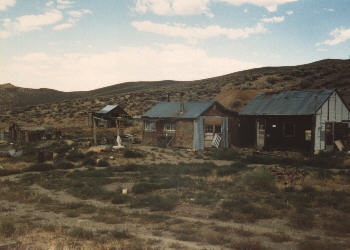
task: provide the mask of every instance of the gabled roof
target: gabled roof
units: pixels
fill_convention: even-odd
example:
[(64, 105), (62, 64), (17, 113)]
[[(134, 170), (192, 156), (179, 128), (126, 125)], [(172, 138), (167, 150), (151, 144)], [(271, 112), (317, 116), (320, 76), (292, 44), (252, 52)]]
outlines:
[(99, 114), (106, 114), (113, 110), (114, 109), (118, 107), (118, 105), (108, 105), (106, 106), (102, 109), (99, 111), (95, 113)]
[(145, 118), (190, 118), (194, 119), (198, 117), (207, 110), (215, 103), (217, 102), (213, 101), (196, 101), (194, 102), (184, 102), (184, 113), (180, 115), (181, 107), (181, 102), (164, 102), (156, 104), (156, 105), (145, 113), (142, 117)]
[(102, 109), (97, 112), (93, 113), (96, 116), (102, 118), (108, 119), (118, 117), (131, 117), (118, 105), (107, 105)]
[(316, 112), (323, 104), (329, 97), (332, 93), (336, 91), (335, 89), (321, 89), (319, 90), (288, 91), (283, 91), (279, 93), (259, 93), (252, 101), (247, 104), (239, 114), (242, 115), (311, 115), (316, 113)]

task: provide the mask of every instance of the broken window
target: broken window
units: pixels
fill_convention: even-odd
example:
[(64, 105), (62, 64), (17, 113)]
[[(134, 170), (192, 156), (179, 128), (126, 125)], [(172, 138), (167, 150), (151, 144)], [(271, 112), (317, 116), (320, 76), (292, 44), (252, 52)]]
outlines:
[(215, 133), (222, 133), (221, 126), (222, 125), (215, 125)]
[(147, 131), (155, 131), (156, 127), (156, 122), (152, 121), (145, 121), (144, 124), (144, 130)]
[(283, 131), (284, 133), (284, 137), (295, 137), (295, 124), (291, 122), (287, 122), (289, 123), (284, 123), (284, 127)]
[(164, 124), (164, 131), (171, 132), (177, 131), (176, 130), (176, 124), (174, 123), (168, 123)]
[(311, 141), (312, 139), (312, 135), (311, 130), (305, 130), (305, 141)]
[(213, 133), (214, 131), (214, 125), (208, 124), (206, 124), (205, 127), (205, 133)]

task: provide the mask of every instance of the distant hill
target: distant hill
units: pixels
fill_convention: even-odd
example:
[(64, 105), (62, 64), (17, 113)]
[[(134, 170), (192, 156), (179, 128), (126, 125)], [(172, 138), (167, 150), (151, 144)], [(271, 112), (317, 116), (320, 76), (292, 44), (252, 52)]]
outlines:
[[(84, 120), (88, 112), (99, 109), (106, 104), (117, 103), (121, 105), (132, 114), (141, 114), (159, 101), (166, 101), (168, 93), (172, 100), (178, 100), (182, 91), (185, 100), (201, 100), (216, 99), (232, 110), (239, 110), (259, 91), (275, 91), (297, 89), (337, 88), (350, 107), (350, 60), (341, 60), (329, 59), (299, 66), (267, 67), (248, 70), (211, 78), (193, 81), (178, 81), (130, 82), (118, 84), (90, 91), (64, 92), (48, 89), (33, 89), (16, 87), (10, 84), (0, 85), (0, 108), (5, 115), (2, 121), (13, 118), (30, 121), (41, 124), (46, 123), (52, 124), (64, 120), (68, 122), (67, 117), (71, 119), (70, 121)], [(46, 114), (46, 118), (42, 119), (42, 113)]]

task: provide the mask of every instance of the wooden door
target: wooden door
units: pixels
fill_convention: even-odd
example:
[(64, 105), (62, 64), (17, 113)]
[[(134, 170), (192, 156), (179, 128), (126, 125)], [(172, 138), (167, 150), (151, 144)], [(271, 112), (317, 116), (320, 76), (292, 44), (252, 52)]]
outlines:
[(265, 144), (265, 121), (263, 120), (257, 120), (257, 148), (260, 150), (264, 148)]

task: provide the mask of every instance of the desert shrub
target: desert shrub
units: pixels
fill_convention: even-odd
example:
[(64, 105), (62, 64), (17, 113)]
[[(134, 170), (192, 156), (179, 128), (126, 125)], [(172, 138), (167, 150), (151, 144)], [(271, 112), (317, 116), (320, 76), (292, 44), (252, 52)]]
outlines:
[(326, 169), (338, 168), (342, 168), (344, 167), (343, 160), (341, 157), (336, 157), (328, 153), (321, 152), (318, 156), (317, 156), (309, 163), (312, 167)]
[(260, 242), (248, 240), (246, 241), (242, 241), (231, 243), (229, 247), (230, 247), (237, 250), (265, 250), (269, 249), (260, 244)]
[(225, 165), (221, 167), (218, 168), (216, 172), (217, 174), (217, 176), (226, 176), (234, 174), (247, 169), (247, 167), (245, 163), (241, 162), (236, 162), (230, 165)]
[(350, 234), (350, 218), (348, 215), (344, 214), (340, 216), (340, 215), (331, 216), (327, 222), (325, 223), (324, 224), (324, 229), (328, 231), (331, 235), (337, 235), (341, 236)]
[(7, 176), (20, 173), (22, 171), (17, 170), (1, 169), (0, 170), (0, 176)]
[(242, 180), (243, 184), (245, 184), (256, 190), (269, 191), (274, 191), (276, 188), (274, 178), (270, 171), (264, 168), (261, 168), (247, 173), (243, 176)]
[(112, 236), (116, 239), (127, 239), (131, 237), (131, 236), (128, 232), (127, 230), (123, 230), (115, 229), (110, 232)]
[(103, 159), (102, 159), (98, 161), (97, 166), (100, 167), (106, 167), (110, 166), (109, 162), (107, 160)]
[(268, 77), (266, 81), (270, 84), (272, 85), (276, 83), (277, 83), (278, 79), (277, 79), (273, 77)]
[(96, 160), (92, 158), (87, 158), (83, 161), (82, 165), (89, 166), (95, 166), (96, 164)]
[(303, 250), (308, 250), (312, 249), (323, 250), (336, 249), (341, 250), (339, 249), (344, 249), (344, 250), (348, 248), (346, 245), (339, 242), (335, 242), (327, 240), (328, 241), (324, 240), (320, 241), (321, 240), (301, 240), (298, 245), (298, 249)]
[(129, 196), (118, 193), (118, 194), (115, 195), (112, 199), (112, 203), (115, 204), (122, 204), (126, 203), (129, 199)]
[(317, 172), (317, 178), (321, 180), (323, 180), (328, 179), (332, 177), (332, 173), (330, 171), (323, 169), (319, 169)]
[(55, 169), (71, 169), (75, 167), (71, 162), (65, 161), (61, 161), (56, 164), (54, 166)]
[(233, 110), (236, 109), (242, 105), (242, 102), (238, 100), (236, 101), (234, 101), (231, 106), (231, 107)]
[(214, 168), (215, 170), (216, 166), (214, 163), (210, 163), (194, 164), (196, 163), (188, 164), (180, 163), (179, 165), (178, 163), (177, 170), (178, 170), (183, 174), (198, 176), (207, 176), (211, 174), (213, 170)]
[(118, 172), (134, 172), (139, 171), (145, 167), (140, 165), (134, 164), (126, 164), (128, 165), (123, 165), (116, 168), (115, 170)]
[(314, 225), (314, 213), (311, 211), (307, 209), (299, 208), (297, 208), (296, 212), (292, 212), (289, 216), (289, 225), (295, 228), (303, 230), (311, 229)]
[(66, 159), (71, 160), (69, 161), (77, 162), (83, 159), (84, 159), (85, 155), (83, 153), (76, 151), (71, 151), (66, 157)]
[(33, 164), (27, 168), (27, 171), (48, 171), (53, 169), (53, 165), (52, 164), (40, 163), (36, 163), (38, 164)]
[(128, 149), (125, 149), (123, 155), (126, 158), (142, 158), (145, 156), (140, 152)]
[(5, 237), (10, 237), (14, 234), (16, 230), (15, 223), (11, 217), (0, 217), (0, 235), (1, 235)]
[(271, 218), (271, 214), (270, 211), (265, 208), (260, 207), (256, 206), (253, 204), (246, 198), (242, 196), (233, 196), (231, 199), (223, 202), (221, 207), (228, 212), (235, 211), (239, 212), (239, 213), (247, 215), (246, 219), (250, 221), (253, 221), (261, 219)]
[(240, 159), (241, 156), (240, 155), (238, 152), (231, 148), (229, 149), (219, 149), (215, 151), (212, 153), (212, 157), (219, 160), (235, 160)]
[(296, 160), (291, 158), (281, 157), (275, 157), (263, 155), (250, 155), (246, 157), (245, 162), (252, 164), (259, 164), (270, 165), (274, 164), (285, 165), (300, 165), (301, 163)]
[(60, 143), (62, 144), (56, 145), (55, 152), (59, 154), (63, 154), (67, 153), (70, 149), (71, 148), (68, 144), (64, 143)]
[(154, 183), (150, 183), (142, 182), (140, 183), (138, 183), (133, 186), (132, 191), (133, 192), (136, 194), (141, 194), (149, 192), (151, 192), (160, 188), (158, 184)]
[(153, 211), (168, 211), (172, 210), (177, 206), (178, 202), (178, 197), (173, 195), (169, 195), (165, 197), (163, 197), (159, 195), (147, 195), (145, 196), (140, 198), (136, 197), (131, 203), (131, 207), (135, 208), (140, 207), (149, 207)]
[(204, 205), (209, 205), (218, 201), (219, 197), (217, 193), (212, 191), (208, 191), (204, 192), (200, 192), (197, 194), (196, 195), (194, 201), (195, 204)]
[(89, 230), (86, 230), (80, 227), (75, 227), (69, 231), (69, 235), (73, 237), (82, 239), (86, 239), (88, 240), (93, 238), (94, 236), (93, 232)]

